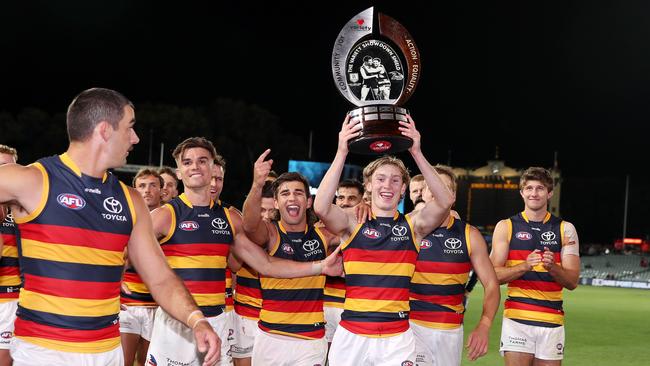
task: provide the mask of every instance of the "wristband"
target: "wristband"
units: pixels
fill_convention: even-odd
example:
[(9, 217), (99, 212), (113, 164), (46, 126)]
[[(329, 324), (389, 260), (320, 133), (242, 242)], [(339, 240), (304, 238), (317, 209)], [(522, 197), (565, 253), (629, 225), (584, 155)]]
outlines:
[(208, 323), (208, 322), (207, 318), (203, 317), (198, 319), (197, 319), (195, 323), (191, 326), (191, 329), (194, 330), (198, 323), (202, 322), (203, 321), (207, 323)]
[(312, 262), (312, 269), (313, 275), (318, 275), (322, 274), (322, 268), (323, 270), (322, 261), (314, 261), (316, 262)]
[(186, 324), (192, 328), (193, 328), (190, 324), (191, 320), (195, 317), (197, 316), (200, 318), (204, 318), (204, 316), (201, 310), (194, 310), (196, 311), (192, 311), (188, 316), (187, 321), (186, 319)]

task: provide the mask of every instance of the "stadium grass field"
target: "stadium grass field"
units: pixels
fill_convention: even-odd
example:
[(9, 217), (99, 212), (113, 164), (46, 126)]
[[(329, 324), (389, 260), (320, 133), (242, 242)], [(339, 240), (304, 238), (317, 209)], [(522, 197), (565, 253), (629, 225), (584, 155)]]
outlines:
[[(564, 291), (564, 303), (566, 327), (566, 345), (563, 365), (572, 366), (627, 366), (650, 365), (650, 301), (650, 290), (644, 290), (601, 287), (579, 286), (575, 291)], [(503, 360), (498, 351), (501, 327), (501, 320), (505, 295), (505, 286), (501, 286), (501, 304), (490, 333), (490, 341), (488, 354), (473, 362), (468, 360), (464, 351), (462, 365), (488, 366), (503, 365)], [(483, 289), (479, 283), (470, 296), (469, 306), (465, 318), (465, 339), (479, 320), (482, 309)]]

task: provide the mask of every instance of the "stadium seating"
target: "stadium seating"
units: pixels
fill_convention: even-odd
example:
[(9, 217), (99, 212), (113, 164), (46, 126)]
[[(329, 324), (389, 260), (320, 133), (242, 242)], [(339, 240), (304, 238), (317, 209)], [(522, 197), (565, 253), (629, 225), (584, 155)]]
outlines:
[(621, 280), (650, 281), (650, 268), (640, 266), (641, 257), (638, 255), (625, 255), (611, 254), (613, 255), (589, 256), (585, 256), (581, 257), (581, 278), (612, 279)]

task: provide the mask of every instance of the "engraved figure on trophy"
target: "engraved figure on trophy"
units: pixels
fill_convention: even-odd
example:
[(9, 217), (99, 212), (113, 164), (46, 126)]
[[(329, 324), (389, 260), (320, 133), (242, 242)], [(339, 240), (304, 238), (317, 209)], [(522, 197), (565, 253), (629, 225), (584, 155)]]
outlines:
[(419, 52), (412, 37), (402, 25), (392, 18), (382, 13), (377, 13), (372, 7), (363, 11), (351, 19), (341, 31), (335, 43), (332, 55), (332, 71), (335, 82), (340, 93), (350, 102), (359, 108), (349, 111), (350, 117), (362, 120), (363, 129), (360, 136), (350, 142), (350, 150), (356, 153), (371, 154), (399, 152), (408, 149), (412, 143), (410, 139), (401, 135), (398, 129), (400, 121), (406, 121), (407, 110), (401, 107), (413, 94), (421, 73), (421, 64)]

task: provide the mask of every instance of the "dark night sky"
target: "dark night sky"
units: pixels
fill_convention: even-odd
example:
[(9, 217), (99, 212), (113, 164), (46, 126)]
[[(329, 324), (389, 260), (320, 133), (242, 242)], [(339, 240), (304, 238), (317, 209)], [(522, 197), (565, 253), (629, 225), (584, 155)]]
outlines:
[[(407, 104), (425, 138), (425, 151), (431, 162), (447, 161), (449, 149), (455, 166), (478, 167), (494, 156), (495, 145), (508, 165), (521, 169), (531, 165), (552, 166), (554, 152), (558, 150), (560, 167), (563, 171), (562, 212), (593, 240), (609, 241), (621, 225), (625, 174), (631, 174), (630, 233), (639, 236), (650, 233), (650, 198), (646, 190), (650, 154), (646, 153), (650, 102), (650, 3), (606, 1), (515, 2), (466, 2), (387, 1), (374, 3), (409, 29), (421, 51), (424, 69), (416, 94)], [(374, 2), (362, 1), (274, 3), (182, 1), (165, 5), (152, 1), (25, 1), (0, 4), (0, 109), (14, 113), (30, 106), (61, 113), (75, 94), (93, 85), (118, 89), (136, 103), (159, 102), (190, 106), (203, 106), (218, 97), (239, 99), (259, 105), (277, 115), (285, 127), (306, 138), (312, 130), (318, 137), (314, 160), (331, 161), (336, 145), (336, 134), (345, 111), (352, 107), (337, 93), (331, 76), (330, 55), (336, 35), (349, 19)], [(604, 222), (610, 226), (606, 234), (597, 235)]]

